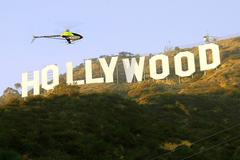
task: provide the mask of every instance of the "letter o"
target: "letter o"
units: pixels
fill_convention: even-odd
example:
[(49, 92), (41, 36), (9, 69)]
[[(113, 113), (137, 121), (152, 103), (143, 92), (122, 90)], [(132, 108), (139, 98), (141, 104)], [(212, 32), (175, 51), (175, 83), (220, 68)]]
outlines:
[[(194, 73), (196, 69), (195, 68), (195, 63), (194, 54), (188, 51), (184, 51), (186, 52), (181, 52), (177, 54), (174, 58), (175, 67), (175, 71), (176, 75), (180, 76), (181, 77), (185, 77), (190, 76)], [(182, 58), (185, 57), (187, 58), (187, 62), (188, 70), (184, 71), (183, 69), (182, 62)]]

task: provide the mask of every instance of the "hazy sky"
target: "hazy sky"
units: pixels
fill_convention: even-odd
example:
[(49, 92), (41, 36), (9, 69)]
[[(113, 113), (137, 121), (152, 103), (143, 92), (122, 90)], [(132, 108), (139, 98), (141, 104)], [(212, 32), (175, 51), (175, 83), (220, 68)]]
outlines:
[[(0, 68), (0, 92), (17, 82), (21, 82), (21, 73), (28, 71), (39, 70), (49, 64), (59, 64), (62, 73), (65, 71), (65, 62), (71, 61), (76, 65), (83, 61), (84, 58), (90, 58), (97, 57), (104, 54), (116, 54), (121, 51), (128, 51), (142, 54), (157, 53), (163, 50), (164, 46), (168, 45), (170, 41), (173, 46), (179, 46), (187, 44), (197, 43), (202, 41), (202, 36), (207, 33), (217, 36), (223, 36), (238, 33), (240, 32), (239, 10), (240, 0), (136, 0), (70, 0), (66, 1), (56, 0), (42, 0), (38, 1), (30, 0), (2, 0), (1, 3), (0, 17), (1, 21), (0, 27), (1, 35), (0, 43), (1, 47)], [(81, 33), (85, 39), (73, 45), (67, 45), (63, 41), (38, 39), (31, 45), (32, 35), (38, 35), (59, 34), (67, 28), (69, 28), (73, 31)]]

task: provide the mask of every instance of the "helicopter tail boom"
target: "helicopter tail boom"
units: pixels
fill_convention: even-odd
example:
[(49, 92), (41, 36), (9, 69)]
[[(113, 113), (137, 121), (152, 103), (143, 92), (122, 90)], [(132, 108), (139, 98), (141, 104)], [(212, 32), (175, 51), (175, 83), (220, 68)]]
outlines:
[(45, 36), (37, 36), (33, 35), (33, 38), (31, 42), (32, 43), (38, 38), (48, 38)]
[(55, 39), (66, 40), (62, 38), (61, 35), (57, 35), (45, 36), (37, 36), (33, 35), (33, 38), (31, 43), (32, 43), (36, 40), (34, 39), (41, 38), (46, 38)]

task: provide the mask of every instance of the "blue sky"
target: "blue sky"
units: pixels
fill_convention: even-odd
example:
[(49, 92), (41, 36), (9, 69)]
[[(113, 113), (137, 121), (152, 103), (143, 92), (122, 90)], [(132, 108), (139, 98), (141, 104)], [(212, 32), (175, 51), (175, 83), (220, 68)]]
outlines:
[[(65, 62), (71, 61), (76, 65), (84, 61), (82, 59), (97, 57), (104, 54), (116, 54), (121, 51), (127, 51), (140, 54), (157, 53), (162, 51), (164, 47), (170, 43), (174, 46), (179, 46), (187, 44), (198, 43), (202, 41), (202, 36), (207, 33), (217, 36), (222, 36), (239, 33), (240, 23), (238, 15), (240, 14), (239, 8), (240, 4), (240, 0), (166, 0), (110, 0), (70, 0), (66, 1), (54, 0), (43, 0), (39, 1), (27, 0), (3, 0), (1, 3), (0, 17), (1, 21), (0, 29), (1, 33), (0, 43), (1, 47), (0, 70), (0, 93), (8, 86), (12, 87), (14, 83), (21, 82), (21, 73), (29, 71), (38, 70), (49, 64), (59, 64), (62, 73), (65, 71)], [(55, 40), (37, 40), (31, 45), (32, 35), (38, 35), (59, 34), (67, 28), (69, 28), (73, 31), (81, 33), (85, 39), (75, 45), (66, 45), (64, 42)]]

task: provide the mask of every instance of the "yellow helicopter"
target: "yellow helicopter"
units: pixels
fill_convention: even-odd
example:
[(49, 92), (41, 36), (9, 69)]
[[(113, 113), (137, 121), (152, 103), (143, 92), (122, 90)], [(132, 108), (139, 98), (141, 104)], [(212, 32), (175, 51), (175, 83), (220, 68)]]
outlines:
[(47, 38), (61, 40), (65, 40), (69, 43), (67, 44), (73, 44), (71, 43), (82, 39), (83, 39), (83, 36), (79, 34), (72, 32), (68, 29), (66, 29), (62, 34), (58, 35), (41, 36), (33, 36), (32, 43), (33, 43), (35, 39), (42, 38)]

